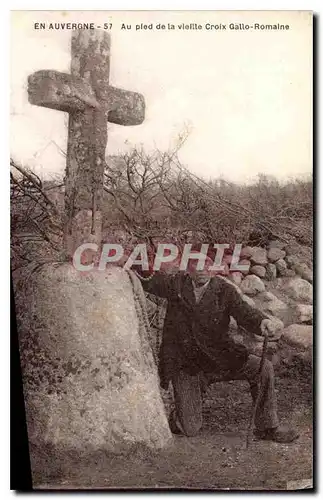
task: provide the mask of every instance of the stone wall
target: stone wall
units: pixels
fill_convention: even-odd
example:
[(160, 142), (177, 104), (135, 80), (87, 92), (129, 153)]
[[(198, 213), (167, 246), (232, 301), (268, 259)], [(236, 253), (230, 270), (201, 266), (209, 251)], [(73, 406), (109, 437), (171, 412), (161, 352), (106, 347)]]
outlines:
[[(298, 372), (307, 375), (311, 374), (313, 328), (313, 288), (312, 253), (310, 248), (294, 244), (286, 244), (280, 241), (269, 241), (267, 248), (255, 247), (243, 247), (240, 258), (249, 266), (249, 271), (244, 273), (234, 273), (228, 276), (252, 302), (258, 308), (270, 317), (281, 323), (281, 337), (278, 343), (272, 344), (268, 351), (268, 356), (275, 364), (277, 373), (281, 375), (291, 375), (296, 366)], [(253, 352), (260, 355), (262, 348), (262, 339), (258, 343), (243, 338)]]

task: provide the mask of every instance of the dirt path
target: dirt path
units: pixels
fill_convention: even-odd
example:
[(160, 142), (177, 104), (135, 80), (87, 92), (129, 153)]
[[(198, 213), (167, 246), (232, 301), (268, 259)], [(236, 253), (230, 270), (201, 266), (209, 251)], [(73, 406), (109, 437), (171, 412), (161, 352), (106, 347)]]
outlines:
[(297, 442), (287, 445), (253, 440), (248, 450), (245, 449), (245, 430), (248, 424), (251, 401), (246, 383), (238, 381), (234, 382), (218, 383), (211, 387), (204, 405), (204, 423), (201, 433), (196, 437), (189, 438), (176, 436), (172, 448), (160, 453), (155, 453), (139, 450), (126, 456), (108, 456), (103, 453), (98, 453), (68, 466), (61, 477), (37, 486), (43, 488), (75, 489), (90, 488), (171, 488), (204, 489), (288, 489), (288, 481), (309, 480), (312, 476), (312, 398), (311, 389), (308, 383), (287, 379), (277, 380), (279, 406), (282, 423), (288, 423), (297, 426), (301, 434)]

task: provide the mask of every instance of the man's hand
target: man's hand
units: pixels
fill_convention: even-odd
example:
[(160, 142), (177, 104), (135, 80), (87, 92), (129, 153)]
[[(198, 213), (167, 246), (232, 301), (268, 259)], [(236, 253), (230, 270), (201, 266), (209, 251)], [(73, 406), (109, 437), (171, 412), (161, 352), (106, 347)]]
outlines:
[(278, 318), (272, 319), (267, 318), (269, 319), (264, 319), (261, 324), (261, 330), (263, 335), (267, 335), (268, 336), (268, 340), (273, 341), (277, 341), (280, 339), (284, 325), (283, 324)]

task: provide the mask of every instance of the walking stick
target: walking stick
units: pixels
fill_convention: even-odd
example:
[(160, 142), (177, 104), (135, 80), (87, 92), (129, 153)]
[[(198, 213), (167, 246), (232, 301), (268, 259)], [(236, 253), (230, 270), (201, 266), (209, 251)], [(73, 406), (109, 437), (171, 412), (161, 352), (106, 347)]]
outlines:
[(254, 425), (256, 413), (259, 405), (260, 399), (262, 395), (263, 389), (261, 382), (263, 371), (264, 363), (266, 355), (268, 342), (268, 334), (264, 332), (264, 338), (262, 352), (261, 360), (258, 374), (257, 379), (257, 396), (253, 404), (252, 411), (249, 424), (247, 431), (246, 438), (246, 449), (248, 449), (251, 438), (251, 436)]

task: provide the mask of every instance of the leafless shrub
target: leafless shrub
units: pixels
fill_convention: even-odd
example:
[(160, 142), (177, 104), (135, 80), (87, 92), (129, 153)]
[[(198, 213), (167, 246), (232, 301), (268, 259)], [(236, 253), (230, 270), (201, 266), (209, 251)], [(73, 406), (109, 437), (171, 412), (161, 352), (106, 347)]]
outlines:
[[(115, 157), (108, 157), (104, 183), (105, 197), (103, 209), (104, 228), (108, 239), (116, 238), (117, 233), (122, 233), (122, 242), (130, 245), (140, 241), (149, 242), (153, 247), (159, 241), (173, 242), (179, 246), (184, 244), (219, 243), (266, 244), (269, 238), (278, 238), (287, 242), (295, 241), (301, 244), (311, 246), (313, 241), (312, 232), (312, 179), (295, 179), (282, 183), (271, 177), (260, 174), (256, 183), (249, 185), (239, 185), (222, 179), (206, 181), (193, 174), (181, 163), (178, 153), (188, 137), (190, 131), (186, 130), (179, 137), (174, 147), (167, 151), (155, 150), (149, 153), (141, 146), (135, 146), (127, 152)], [(59, 260), (62, 249), (64, 197), (63, 181), (43, 181), (32, 171), (11, 160), (11, 242), (13, 269), (46, 259)]]
[(186, 242), (217, 242), (266, 244), (269, 238), (278, 238), (288, 242), (293, 239), (304, 245), (312, 245), (312, 179), (297, 180), (281, 183), (274, 178), (260, 174), (257, 182), (251, 185), (240, 185), (222, 180), (206, 181), (191, 173), (179, 160), (178, 153), (188, 136), (186, 132), (179, 137), (176, 147), (167, 152), (156, 150), (149, 154), (141, 147), (134, 147), (130, 152), (111, 159), (107, 167), (105, 189), (113, 200), (113, 207), (120, 213), (116, 217), (117, 223), (132, 235), (139, 239), (158, 240), (166, 238), (179, 244)]
[(62, 245), (62, 210), (51, 194), (51, 190), (57, 191), (61, 186), (59, 182), (44, 182), (33, 172), (11, 159), (10, 163), (11, 215), (11, 254), (13, 271), (26, 265), (45, 260), (58, 259)]

